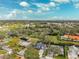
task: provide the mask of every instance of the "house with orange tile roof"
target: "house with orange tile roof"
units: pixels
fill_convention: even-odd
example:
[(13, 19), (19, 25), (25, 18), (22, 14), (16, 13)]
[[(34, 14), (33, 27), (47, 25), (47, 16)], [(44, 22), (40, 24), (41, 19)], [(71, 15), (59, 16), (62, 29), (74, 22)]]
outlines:
[(73, 41), (79, 41), (79, 35), (75, 35), (65, 34), (64, 37), (69, 39)]

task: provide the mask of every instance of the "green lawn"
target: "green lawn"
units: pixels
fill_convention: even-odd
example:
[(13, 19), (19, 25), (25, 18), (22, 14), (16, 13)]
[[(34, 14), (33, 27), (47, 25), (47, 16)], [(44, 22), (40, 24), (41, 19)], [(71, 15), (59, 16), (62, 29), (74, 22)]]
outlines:
[(58, 43), (58, 41), (57, 36), (47, 36), (46, 40), (47, 40), (53, 43)]
[(0, 49), (0, 54), (5, 54), (6, 52), (7, 51), (1, 50)]
[(54, 59), (67, 59), (63, 56), (58, 56)]
[(16, 59), (17, 58), (17, 54), (10, 54), (9, 57), (9, 59)]
[(38, 41), (40, 40), (37, 38), (29, 38), (29, 42), (30, 41), (34, 44)]

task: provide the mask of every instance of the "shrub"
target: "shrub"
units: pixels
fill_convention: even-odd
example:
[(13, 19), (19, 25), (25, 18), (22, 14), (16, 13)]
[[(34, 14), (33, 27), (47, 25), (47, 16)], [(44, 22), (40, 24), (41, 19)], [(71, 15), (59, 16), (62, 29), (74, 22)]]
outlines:
[(37, 50), (33, 48), (28, 48), (25, 52), (24, 56), (25, 58), (26, 59), (39, 59), (39, 55), (38, 50)]

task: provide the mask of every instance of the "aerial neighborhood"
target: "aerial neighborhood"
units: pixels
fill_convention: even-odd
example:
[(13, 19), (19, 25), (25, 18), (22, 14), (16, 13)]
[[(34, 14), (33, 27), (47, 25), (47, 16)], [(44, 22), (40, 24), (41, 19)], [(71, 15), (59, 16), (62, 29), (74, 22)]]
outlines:
[(28, 21), (19, 22), (21, 21), (16, 22), (18, 21), (6, 22), (2, 21), (1, 23), (0, 21), (0, 59), (79, 59), (79, 23), (75, 22), (42, 22), (34, 21), (36, 22)]

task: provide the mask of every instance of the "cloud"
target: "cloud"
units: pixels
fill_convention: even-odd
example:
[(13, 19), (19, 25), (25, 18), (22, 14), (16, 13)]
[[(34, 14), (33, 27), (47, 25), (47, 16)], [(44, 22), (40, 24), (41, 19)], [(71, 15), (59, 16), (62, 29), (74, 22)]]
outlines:
[[(40, 3), (35, 3), (35, 4), (38, 8), (39, 9), (42, 11), (49, 11), (53, 8), (54, 8), (57, 6), (56, 3), (51, 1), (52, 2), (46, 3), (48, 4)], [(51, 8), (51, 7), (52, 7), (52, 8)]]
[(3, 15), (3, 19), (18, 19), (23, 18), (24, 14), (24, 12), (20, 10), (17, 9), (13, 9), (11, 12), (10, 10), (8, 14)]
[(30, 16), (29, 15), (33, 14), (33, 11), (32, 10), (28, 10), (27, 12), (22, 10), (16, 9), (12, 9), (14, 10), (8, 11), (10, 12), (0, 16), (0, 19), (9, 20), (26, 20), (30, 19)]
[(31, 10), (26, 11), (29, 13), (33, 13), (33, 11)]
[(0, 19), (2, 19), (2, 16), (0, 16)]
[(68, 3), (70, 1), (68, 0), (54, 0), (55, 2), (62, 3)]
[(56, 3), (54, 2), (49, 2), (48, 4), (40, 3), (39, 3), (34, 4), (38, 7), (56, 7)]
[(37, 10), (36, 14), (37, 13), (42, 13), (42, 10)]
[(43, 7), (48, 7), (48, 4), (38, 3), (35, 4), (35, 5), (40, 8)]
[(42, 10), (45, 11), (49, 11), (51, 9), (48, 7), (43, 7)]
[(56, 3), (54, 2), (50, 2), (49, 5), (50, 6), (56, 7)]
[(0, 18), (2, 18), (1, 15)]
[(60, 20), (65, 19), (61, 16), (54, 16), (49, 19), (52, 20), (54, 19), (55, 20)]
[(11, 11), (8, 15), (6, 15), (7, 20), (8, 19), (16, 17), (17, 12), (18, 14), (17, 10), (13, 9), (15, 10)]
[(20, 1), (20, 6), (25, 7), (29, 6), (29, 4), (27, 2), (23, 1), (21, 3)]
[(75, 8), (79, 8), (79, 3), (74, 4), (75, 6)]

